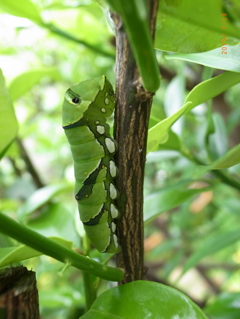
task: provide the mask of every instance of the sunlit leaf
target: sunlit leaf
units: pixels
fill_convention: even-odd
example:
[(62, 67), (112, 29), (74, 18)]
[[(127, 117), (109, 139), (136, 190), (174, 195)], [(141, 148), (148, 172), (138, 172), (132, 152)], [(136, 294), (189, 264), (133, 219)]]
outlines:
[(41, 69), (28, 71), (21, 74), (15, 78), (14, 78), (9, 87), (9, 90), (12, 100), (15, 100), (23, 95), (27, 92), (36, 84), (40, 82), (40, 81), (43, 77), (47, 77), (53, 80), (59, 80), (60, 76), (59, 71), (55, 68), (48, 68), (50, 69), (44, 68), (46, 69)]
[(191, 53), (208, 51), (222, 46), (222, 42), (223, 34), (228, 37), (228, 44), (238, 44), (240, 37), (239, 29), (232, 25), (229, 19), (225, 20), (227, 16), (222, 16), (222, 5), (221, 1), (215, 0), (210, 1), (206, 0), (198, 0), (194, 1), (190, 0), (174, 1), (162, 0), (159, 4), (159, 9), (157, 19), (157, 25), (155, 41), (155, 48), (162, 50), (183, 53)]
[(42, 24), (42, 19), (39, 13), (38, 9), (31, 1), (27, 0), (15, 1), (17, 0), (3, 0), (1, 1), (0, 2), (0, 8), (6, 12), (12, 15), (29, 19), (38, 24)]
[(189, 93), (186, 98), (183, 107), (175, 113), (169, 117), (165, 119), (150, 129), (149, 129), (147, 149), (148, 152), (155, 151), (158, 147), (158, 145), (162, 139), (167, 133), (171, 126), (184, 114), (192, 110), (196, 106), (201, 104), (209, 99), (214, 97), (218, 95), (226, 90), (230, 87), (240, 82), (240, 74), (231, 72), (227, 72), (203, 82), (194, 87)]
[(49, 201), (55, 196), (61, 192), (66, 190), (70, 188), (68, 184), (57, 184), (55, 185), (50, 185), (42, 188), (35, 191), (19, 209), (18, 211), (18, 215), (20, 219), (28, 215)]
[(0, 70), (0, 137), (1, 135), (0, 142), (0, 158), (1, 158), (16, 136), (17, 134), (18, 128), (18, 124), (11, 101), (8, 90), (6, 88), (4, 78), (1, 69)]
[[(0, 267), (4, 267), (8, 265), (22, 261), (28, 259), (42, 255), (43, 253), (37, 251), (32, 248), (25, 245), (20, 245), (22, 246), (14, 247), (0, 248)], [(50, 239), (59, 244), (67, 248), (71, 249), (72, 247), (72, 242), (66, 240), (61, 238), (55, 237), (49, 237)]]
[(156, 193), (151, 194), (145, 197), (144, 202), (144, 220), (146, 225), (153, 220), (162, 213), (178, 206), (185, 202), (195, 195), (206, 191), (211, 188), (206, 188), (192, 189), (188, 188), (191, 182), (187, 181), (170, 187), (166, 187), (162, 190)]
[(53, 203), (49, 204), (39, 217), (28, 221), (27, 226), (36, 231), (47, 237), (51, 236), (55, 236), (65, 238), (71, 241), (76, 245), (79, 245), (79, 238), (75, 230), (75, 224), (74, 215), (70, 213), (70, 212), (62, 202), (57, 203)]
[[(233, 46), (227, 45), (227, 50), (222, 50), (222, 47), (217, 48), (213, 50), (201, 53), (182, 54), (178, 54), (166, 55), (166, 59), (178, 59), (192, 62), (200, 64), (214, 68), (224, 70), (236, 72), (240, 72), (240, 62), (239, 58), (240, 54), (240, 45), (237, 45)], [(221, 52), (225, 52), (224, 54)]]
[(171, 319), (175, 318), (188, 319), (207, 319), (207, 318), (197, 305), (192, 302), (192, 300), (182, 293), (172, 288), (158, 283), (147, 281), (136, 281), (113, 288), (103, 293), (97, 298), (88, 312), (80, 318), (85, 319), (97, 319), (107, 319), (120, 318), (118, 319), (131, 318), (143, 319), (150, 318), (154, 318)]
[(230, 167), (240, 163), (240, 144), (239, 144), (232, 149), (223, 156), (210, 165), (210, 168), (214, 170), (219, 169), (229, 168)]

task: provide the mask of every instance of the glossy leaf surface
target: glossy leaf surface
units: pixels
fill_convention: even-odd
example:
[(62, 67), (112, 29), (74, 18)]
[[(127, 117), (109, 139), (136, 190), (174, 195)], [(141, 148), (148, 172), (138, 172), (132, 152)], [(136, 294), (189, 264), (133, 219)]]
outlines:
[(80, 318), (87, 319), (97, 318), (100, 319), (116, 318), (120, 319), (144, 319), (148, 318), (171, 319), (176, 318), (183, 319), (204, 319), (208, 318), (204, 314), (188, 297), (176, 290), (167, 286), (153, 282), (141, 281), (137, 281), (113, 288), (101, 294), (93, 304), (89, 312)]

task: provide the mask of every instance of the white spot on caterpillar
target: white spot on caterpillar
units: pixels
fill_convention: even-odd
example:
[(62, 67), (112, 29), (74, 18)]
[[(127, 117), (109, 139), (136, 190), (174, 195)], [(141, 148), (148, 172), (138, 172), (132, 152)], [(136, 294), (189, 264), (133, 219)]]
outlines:
[(96, 128), (98, 133), (102, 135), (103, 134), (105, 133), (105, 127), (100, 125), (96, 125), (98, 126)]
[(114, 200), (115, 199), (117, 198), (117, 191), (115, 187), (111, 182), (110, 184), (110, 198)]
[(114, 161), (111, 160), (109, 164), (109, 169), (111, 177), (114, 178), (116, 177), (117, 173), (116, 165), (115, 165)]
[(109, 99), (107, 98), (106, 97), (104, 101), (107, 106), (109, 103)]
[(105, 108), (101, 108), (101, 112), (104, 113), (106, 113), (106, 109)]
[(116, 229), (116, 224), (115, 223), (111, 223), (111, 228), (113, 233), (115, 233)]
[(114, 234), (113, 233), (113, 238), (115, 247), (118, 248), (119, 244), (118, 246), (118, 239), (116, 235)]
[(112, 205), (111, 203), (110, 208), (111, 215), (113, 219), (117, 218), (119, 213), (117, 209), (113, 203)]
[(108, 92), (106, 92), (105, 95), (106, 98), (108, 96)]
[(101, 122), (98, 121), (96, 121), (95, 124), (97, 125)]
[(116, 150), (115, 144), (113, 140), (109, 138), (105, 138), (105, 143), (107, 148), (109, 152), (113, 154)]

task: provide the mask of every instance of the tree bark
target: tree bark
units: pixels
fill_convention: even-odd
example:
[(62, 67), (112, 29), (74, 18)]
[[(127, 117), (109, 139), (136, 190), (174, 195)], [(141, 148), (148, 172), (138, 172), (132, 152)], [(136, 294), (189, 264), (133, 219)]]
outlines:
[[(143, 229), (143, 190), (144, 170), (146, 158), (146, 146), (148, 129), (148, 125), (153, 94), (144, 90), (141, 84), (141, 79), (121, 20), (118, 15), (112, 14), (116, 29), (116, 46), (117, 50), (116, 65), (116, 100), (115, 123), (115, 136), (119, 149), (116, 155), (116, 163), (119, 170), (119, 174), (116, 182), (120, 195), (117, 203), (121, 214), (120, 220), (118, 222), (118, 234), (121, 250), (117, 257), (118, 267), (124, 269), (125, 273), (125, 277), (122, 283), (125, 283), (144, 278), (143, 245), (144, 236)], [(155, 31), (155, 26), (158, 4), (158, 0), (148, 0), (149, 22), (153, 38)]]
[(37, 319), (39, 318), (38, 290), (37, 290), (35, 274), (33, 271), (28, 271), (26, 267), (20, 266), (21, 267), (7, 268), (0, 270), (0, 319), (28, 319), (32, 318)]

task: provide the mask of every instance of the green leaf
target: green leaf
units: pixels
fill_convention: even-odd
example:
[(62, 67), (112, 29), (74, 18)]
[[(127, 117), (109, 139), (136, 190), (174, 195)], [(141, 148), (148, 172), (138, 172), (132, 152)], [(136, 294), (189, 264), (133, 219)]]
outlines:
[(214, 162), (208, 167), (213, 170), (219, 169), (223, 169), (228, 168), (240, 163), (240, 144), (233, 148), (223, 156)]
[(120, 1), (116, 0), (107, 0), (111, 7), (120, 14), (124, 24), (129, 40), (140, 74), (142, 78), (144, 88), (150, 92), (155, 92), (159, 88), (160, 82), (160, 78), (159, 69), (156, 58), (152, 40), (149, 28), (147, 14), (147, 10), (146, 5), (144, 0), (133, 1), (125, 0)]
[(158, 283), (146, 281), (136, 281), (110, 289), (99, 296), (94, 302), (90, 310), (80, 318), (85, 319), (109, 319), (117, 318), (120, 319), (141, 319), (152, 318), (171, 319), (175, 318), (194, 319), (207, 319), (203, 312), (184, 294), (172, 288)]
[(4, 154), (17, 135), (18, 128), (18, 124), (11, 101), (8, 90), (6, 88), (4, 78), (1, 69), (0, 70), (0, 160)]
[(56, 309), (60, 309), (62, 318), (72, 318), (77, 317), (69, 315), (66, 317), (63, 314), (63, 310), (69, 309), (71, 307), (79, 311), (79, 308), (84, 308), (85, 304), (85, 297), (82, 291), (81, 287), (74, 288), (74, 286), (65, 284), (60, 286), (58, 285), (53, 285), (50, 289), (44, 290), (38, 290), (39, 296), (39, 303), (43, 309), (44, 308), (53, 309), (54, 317), (57, 318)]
[(4, 11), (12, 15), (29, 19), (38, 24), (42, 24), (43, 22), (38, 9), (31, 1), (27, 0), (15, 1), (17, 0), (4, 0), (0, 1), (0, 8)]
[(220, 294), (215, 300), (215, 301), (204, 309), (207, 315), (212, 319), (239, 319), (240, 307), (240, 293), (232, 293), (227, 292)]
[(227, 45), (227, 51), (226, 49), (227, 54), (222, 54), (223, 51), (221, 47), (217, 48), (213, 50), (202, 53), (183, 54), (179, 54), (165, 55), (166, 59), (178, 59), (196, 63), (210, 67), (218, 69), (236, 72), (240, 72), (240, 62), (239, 58), (240, 54), (240, 46), (239, 44), (234, 46)]
[(212, 160), (216, 160), (218, 158), (222, 156), (227, 152), (228, 148), (227, 131), (225, 123), (223, 118), (221, 114), (216, 112), (212, 114), (212, 119), (214, 127), (214, 132), (208, 136), (208, 141), (209, 153)]
[(79, 245), (79, 237), (76, 232), (75, 227), (75, 223), (74, 214), (71, 214), (69, 210), (67, 210), (63, 203), (59, 202), (60, 203), (50, 203), (45, 210), (43, 210), (38, 218), (31, 219), (27, 224), (27, 226), (36, 231), (47, 237), (51, 236), (55, 236), (59, 237), (66, 238), (71, 241), (77, 246)]
[(235, 230), (237, 231), (226, 232), (215, 235), (211, 237), (204, 241), (204, 244), (195, 251), (190, 257), (187, 261), (184, 267), (182, 274), (186, 272), (191, 268), (198, 264), (198, 262), (204, 258), (205, 257), (211, 254), (211, 255), (225, 248), (230, 245), (236, 243), (239, 239), (240, 241), (240, 230)]
[(71, 187), (67, 184), (57, 184), (55, 185), (50, 185), (39, 189), (32, 194), (23, 205), (19, 208), (17, 213), (20, 220), (21, 220), (28, 215), (48, 202), (59, 193), (68, 189)]
[(144, 220), (145, 224), (149, 223), (162, 213), (178, 206), (185, 202), (195, 195), (207, 191), (211, 188), (189, 189), (188, 186), (194, 181), (188, 181), (169, 187), (165, 188), (159, 192), (147, 196), (144, 200)]
[(147, 149), (147, 153), (152, 152), (158, 149), (158, 144), (168, 140), (163, 138), (167, 135), (167, 134), (171, 126), (185, 113), (191, 108), (192, 104), (192, 102), (187, 102), (181, 109), (169, 117), (163, 120), (156, 125), (149, 129), (148, 134)]
[(147, 148), (147, 152), (151, 152), (156, 150), (161, 140), (167, 133), (170, 128), (181, 116), (190, 111), (195, 107), (206, 101), (211, 98), (216, 96), (223, 92), (230, 87), (240, 82), (240, 74), (231, 72), (227, 72), (208, 80), (201, 83), (196, 86), (190, 91), (185, 100), (183, 107), (175, 113), (169, 117), (160, 122), (149, 130)]
[[(155, 48), (162, 50), (183, 53), (189, 53), (209, 51), (218, 47), (222, 46), (222, 33), (228, 37), (228, 44), (238, 44), (240, 37), (240, 33), (238, 28), (231, 24), (229, 20), (222, 20), (225, 16), (222, 16), (222, 5), (221, 1), (215, 0), (210, 1), (206, 0), (188, 0), (174, 1), (162, 0), (159, 4), (155, 42)], [(225, 26), (226, 21), (226, 28), (221, 28)]]
[[(42, 255), (43, 253), (40, 252), (29, 247), (25, 245), (23, 245), (16, 247), (0, 248), (0, 267), (4, 267), (13, 263), (21, 262), (21, 261), (35, 257)], [(48, 238), (61, 245), (69, 249), (73, 248), (72, 247), (72, 242), (66, 240), (61, 238), (55, 237), (50, 237)]]
[(31, 89), (35, 84), (39, 83), (42, 78), (47, 76), (54, 80), (58, 80), (60, 78), (60, 74), (56, 68), (45, 68), (43, 69), (42, 69), (30, 71), (25, 72), (16, 77), (11, 83), (9, 87), (9, 90), (12, 100), (15, 100), (23, 95)]
[(182, 143), (177, 134), (176, 134), (170, 129), (167, 134), (166, 137), (167, 140), (163, 143), (164, 142), (160, 141), (159, 150), (172, 150), (181, 151), (182, 147)]

